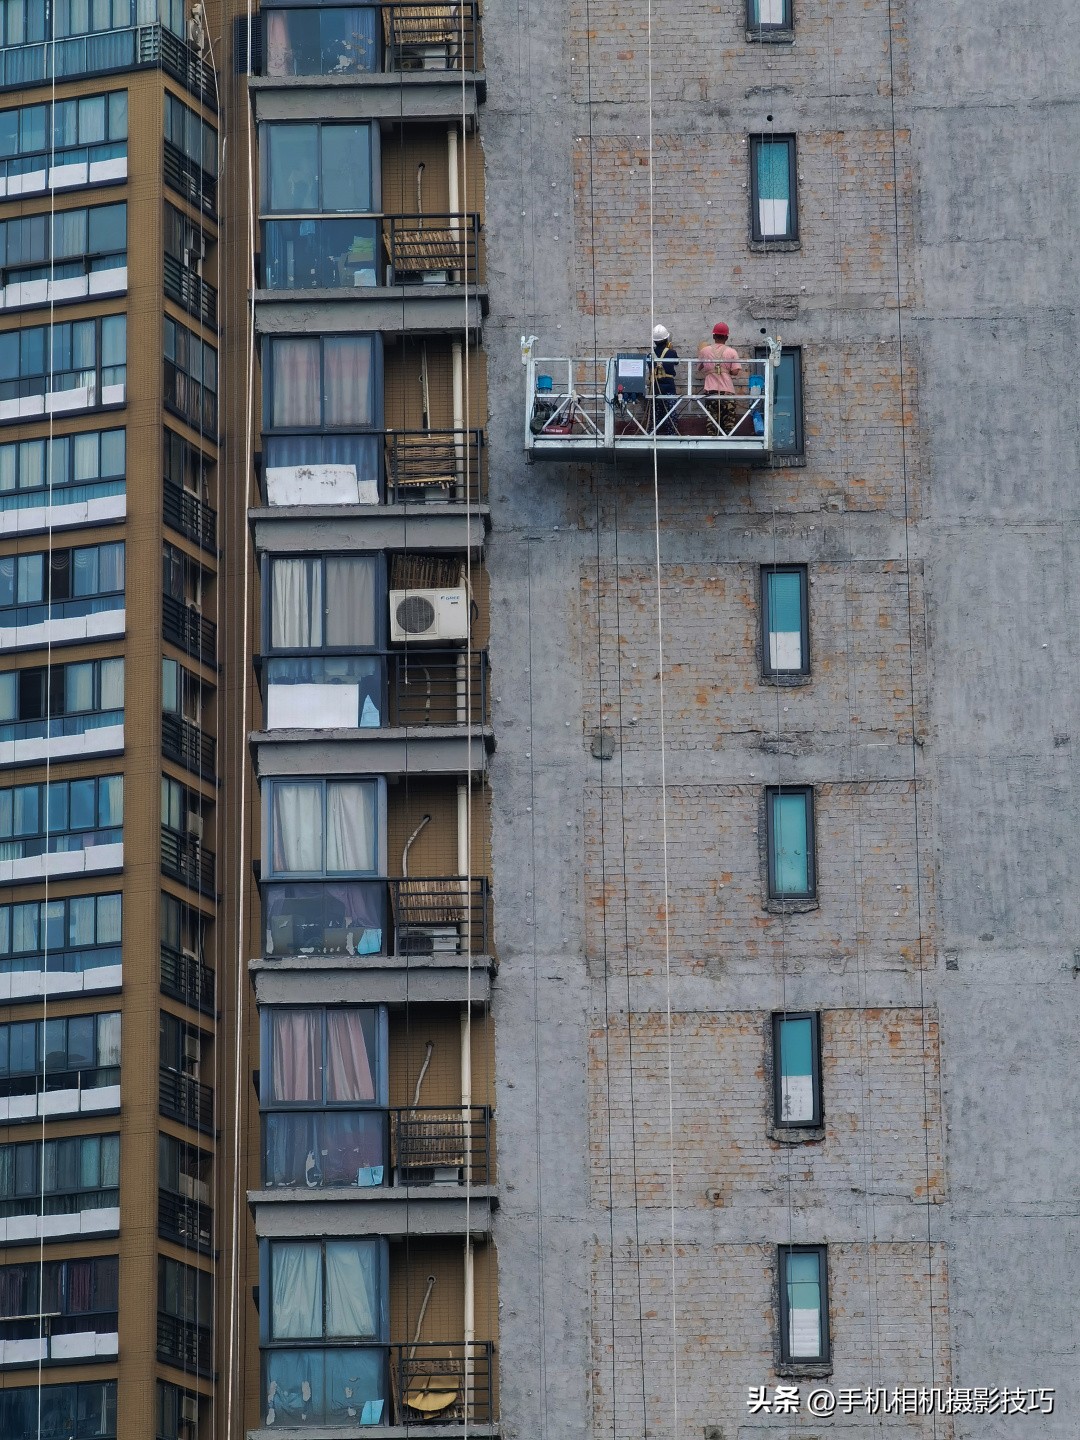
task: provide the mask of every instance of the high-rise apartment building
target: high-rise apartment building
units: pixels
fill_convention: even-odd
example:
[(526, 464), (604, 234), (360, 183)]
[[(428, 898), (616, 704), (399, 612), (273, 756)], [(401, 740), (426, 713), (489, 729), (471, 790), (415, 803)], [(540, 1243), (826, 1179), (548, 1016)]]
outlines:
[[(155, 0), (0, 0), (0, 1436), (0, 1440), (523, 1439), (824, 1437), (1075, 1436), (1072, 1102), (1074, 949), (1066, 858), (1074, 840), (1072, 510), (1061, 494), (1078, 442), (1060, 364), (1075, 323), (1068, 253), (1076, 43), (1046, 7), (1004, 37), (984, 11), (947, 17), (921, 0), (732, 0), (708, 6), (573, 0), (563, 7)], [(807, 1412), (813, 1387), (838, 1397), (836, 1415)]]

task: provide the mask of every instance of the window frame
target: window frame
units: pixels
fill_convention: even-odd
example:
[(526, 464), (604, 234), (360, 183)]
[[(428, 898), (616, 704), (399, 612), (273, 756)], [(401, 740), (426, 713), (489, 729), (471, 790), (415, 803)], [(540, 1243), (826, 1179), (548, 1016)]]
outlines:
[[(259, 1338), (261, 1348), (284, 1350), (370, 1349), (385, 1350), (390, 1338), (389, 1321), (389, 1242), (386, 1237), (375, 1235), (328, 1235), (266, 1238), (260, 1242), (259, 1266), (260, 1296), (265, 1297), (266, 1304), (260, 1305)], [(378, 1334), (372, 1337), (328, 1335), (326, 1331), (326, 1245), (349, 1243), (374, 1246), (378, 1261)], [(321, 1336), (274, 1336), (273, 1296), (273, 1249), (277, 1246), (312, 1245), (320, 1248), (321, 1283), (323, 1302), (323, 1326)]]
[[(832, 1360), (829, 1312), (828, 1245), (777, 1245), (778, 1310), (779, 1322), (778, 1332), (780, 1364), (786, 1368), (798, 1369), (831, 1366)], [(819, 1312), (820, 1353), (816, 1356), (796, 1355), (791, 1354), (791, 1337), (789, 1332), (788, 1277), (788, 1265), (792, 1256), (812, 1254), (818, 1258)]]
[[(791, 564), (768, 564), (760, 566), (759, 599), (761, 622), (762, 672), (764, 678), (771, 680), (811, 676), (811, 666), (809, 623), (809, 577), (807, 564), (795, 563)], [(797, 574), (800, 580), (800, 632), (801, 664), (798, 668), (777, 667), (772, 664), (770, 639), (772, 632), (769, 576)]]
[[(262, 1054), (268, 1058), (259, 1071), (259, 1104), (262, 1112), (287, 1112), (383, 1110), (389, 1106), (389, 1070), (388, 1009), (386, 1005), (348, 1005), (344, 1006), (324, 1005), (292, 1005), (263, 1007), (260, 1016), (260, 1042)], [(321, 1016), (321, 1071), (322, 1098), (317, 1100), (274, 1098), (273, 1040), (273, 1019), (286, 1012), (317, 1013)], [(374, 1024), (373, 1082), (375, 1094), (370, 1101), (353, 1099), (333, 1100), (327, 1098), (328, 1015), (345, 1011), (370, 1011)]]
[[(0, 510), (23, 508), (11, 502), (21, 496), (48, 496), (52, 502), (60, 506), (68, 501), (63, 490), (108, 486), (107, 493), (126, 493), (126, 427), (120, 426), (98, 430), (80, 431), (68, 435), (5, 440), (0, 444), (0, 457), (8, 450), (13, 451), (11, 473), (15, 483), (9, 487), (0, 489)], [(96, 439), (97, 474), (84, 479), (76, 476), (76, 442)], [(24, 464), (31, 447), (41, 446), (41, 485), (25, 485), (21, 483)], [(119, 443), (123, 465), (119, 472), (106, 473), (104, 436), (122, 437)], [(58, 453), (64, 457), (62, 468), (56, 458)]]
[[(781, 785), (765, 787), (767, 872), (767, 892), (770, 901), (785, 903), (813, 902), (817, 899), (816, 835), (814, 792), (813, 785)], [(806, 846), (807, 890), (795, 892), (779, 890), (776, 883), (776, 851), (775, 802), (778, 798), (798, 794), (805, 798), (806, 830)]]
[[(387, 848), (386, 822), (386, 777), (367, 775), (342, 775), (320, 776), (271, 776), (263, 785), (264, 803), (262, 807), (263, 849), (262, 880), (279, 883), (324, 882), (384, 879)], [(323, 865), (320, 871), (277, 871), (273, 865), (274, 815), (274, 790), (279, 785), (317, 784), (321, 786), (323, 827)], [(374, 845), (373, 870), (361, 872), (354, 871), (340, 872), (327, 870), (325, 860), (325, 828), (327, 787), (333, 784), (363, 784), (372, 786), (374, 794)]]
[(763, 22), (754, 15), (755, 6), (759, 4), (761, 0), (746, 0), (746, 28), (748, 39), (755, 40), (778, 38), (786, 39), (794, 34), (794, 0), (782, 0), (783, 18), (779, 23)]
[[(16, 216), (0, 222), (0, 284), (27, 283), (37, 278), (64, 279), (54, 272), (59, 268), (78, 265), (78, 275), (102, 272), (103, 268), (94, 261), (123, 259), (121, 264), (104, 267), (104, 272), (126, 267), (128, 254), (127, 202), (119, 201), (106, 204), (74, 207), (51, 214)], [(91, 218), (103, 211), (123, 211), (123, 243), (121, 247), (92, 245), (90, 241)], [(82, 248), (66, 253), (56, 251), (57, 221), (82, 214), (87, 238)], [(8, 239), (21, 226), (33, 236), (34, 221), (43, 221), (41, 232), (42, 246), (18, 262), (8, 258)], [(35, 269), (47, 272), (43, 277), (25, 277), (14, 281), (11, 275)], [(86, 296), (78, 296), (71, 299), (85, 300)]]
[[(780, 447), (774, 443), (770, 453), (774, 459), (782, 463), (787, 460), (801, 460), (805, 452), (803, 420), (803, 386), (802, 345), (783, 345), (781, 349), (781, 366), (787, 357), (792, 360), (792, 428), (795, 436), (792, 445)], [(776, 408), (780, 379), (780, 369), (778, 365), (773, 380), (773, 437), (776, 433)], [(754, 347), (755, 358), (766, 359), (769, 351), (764, 347)]]
[[(777, 133), (765, 132), (754, 132), (749, 135), (750, 187), (750, 217), (752, 242), (766, 246), (798, 244), (800, 240), (798, 204), (798, 172), (797, 135), (792, 132)], [(773, 145), (785, 144), (787, 150), (788, 178), (788, 223), (784, 234), (766, 234), (761, 229), (759, 201), (758, 156), (762, 145)]]
[[(384, 378), (382, 334), (376, 331), (351, 331), (323, 334), (276, 334), (267, 336), (263, 354), (263, 389), (262, 434), (271, 438), (292, 435), (332, 436), (349, 435), (372, 436), (383, 432)], [(326, 343), (345, 339), (364, 339), (371, 342), (371, 386), (372, 394), (371, 417), (369, 423), (330, 424), (326, 418), (327, 405), (326, 388)], [(318, 422), (312, 425), (274, 424), (275, 390), (279, 341), (297, 341), (318, 342), (319, 366), (318, 382), (320, 414)]]
[[(824, 1122), (823, 1087), (821, 1053), (821, 1017), (818, 1011), (775, 1011), (771, 1018), (773, 1127), (786, 1131), (819, 1130)], [(811, 1031), (811, 1080), (813, 1095), (813, 1111), (809, 1120), (787, 1120), (783, 1118), (783, 1101), (782, 1032), (785, 1022), (810, 1021)]]
[[(297, 217), (353, 218), (379, 216), (382, 207), (381, 186), (381, 128), (377, 118), (339, 118), (333, 119), (275, 119), (262, 121), (259, 126), (260, 175), (259, 214), (260, 221)], [(368, 208), (327, 209), (324, 193), (324, 177), (327, 170), (323, 146), (323, 131), (359, 126), (367, 127), (368, 183)], [(274, 128), (315, 129), (318, 166), (313, 182), (314, 204), (305, 206), (297, 205), (277, 206), (271, 202)]]
[[(328, 551), (296, 554), (269, 552), (263, 554), (261, 580), (263, 654), (266, 658), (292, 656), (300, 657), (380, 655), (386, 651), (389, 622), (389, 599), (388, 576), (385, 552), (336, 552)], [(324, 643), (317, 647), (274, 646), (273, 641), (274, 624), (273, 591), (273, 574), (276, 563), (297, 561), (319, 566), (321, 573), (321, 591), (324, 601), (327, 594), (327, 561), (363, 561), (371, 564), (373, 573), (374, 637), (371, 644), (328, 645)]]

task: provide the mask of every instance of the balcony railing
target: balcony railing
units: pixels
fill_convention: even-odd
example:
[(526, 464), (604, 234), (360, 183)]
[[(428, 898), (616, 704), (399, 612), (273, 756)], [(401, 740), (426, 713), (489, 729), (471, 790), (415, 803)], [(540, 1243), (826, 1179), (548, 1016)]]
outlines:
[(296, 1110), (266, 1111), (263, 1115), (263, 1182), (269, 1188), (377, 1187), (396, 1185), (486, 1185), (491, 1183), (491, 1109), (481, 1105), (434, 1107)]
[(174, 190), (212, 218), (216, 218), (217, 181), (196, 162), (184, 155), (182, 151), (169, 141), (164, 141), (163, 170), (165, 182)]
[(273, 1396), (274, 1423), (291, 1433), (340, 1425), (347, 1417), (350, 1428), (379, 1425), (418, 1426), (426, 1424), (489, 1425), (497, 1420), (493, 1376), (494, 1345), (489, 1341), (424, 1341), (418, 1343), (276, 1346), (262, 1351), (263, 1394)]
[(177, 950), (162, 943), (160, 947), (161, 967), (161, 989), (194, 1008), (209, 1014), (215, 1013), (215, 971), (193, 954)]
[(212, 1227), (213, 1215), (211, 1207), (192, 1198), (158, 1187), (158, 1224), (159, 1234), (188, 1248), (208, 1252), (212, 1245)]
[(91, 711), (10, 723), (0, 724), (0, 742), (16, 742), (33, 739), (43, 739), (48, 740), (85, 735), (98, 730), (122, 727), (124, 722), (124, 710), (119, 709), (104, 711)]
[(166, 253), (164, 257), (164, 290), (167, 297), (173, 300), (209, 328), (214, 329), (217, 323), (217, 290), (193, 271), (180, 263), (174, 256)]
[(60, 38), (54, 42), (13, 45), (0, 49), (0, 85), (10, 88), (25, 87), (87, 75), (103, 74), (146, 67), (160, 67), (209, 107), (216, 108), (216, 89), (211, 68), (179, 38), (159, 23), (110, 29), (92, 34)]
[(176, 645), (187, 653), (212, 666), (216, 664), (216, 625), (193, 607), (185, 604), (171, 596), (162, 595), (162, 631), (164, 639)]
[(420, 645), (392, 653), (388, 657), (389, 725), (411, 727), (472, 724), (481, 726), (488, 721), (488, 658), (485, 650), (430, 650)]
[(162, 1114), (207, 1133), (213, 1133), (213, 1092), (211, 1088), (200, 1083), (191, 1076), (160, 1066), (159, 1071), (159, 1107)]
[(475, 0), (465, 0), (461, 3), (410, 3), (406, 0), (396, 0), (382, 6), (386, 69), (392, 71), (446, 70), (472, 72), (479, 68), (479, 7)]
[[(35, 1313), (0, 1320), (0, 1364), (7, 1366), (33, 1364), (40, 1361), (72, 1364), (94, 1360), (109, 1351), (97, 1348), (100, 1337), (118, 1335), (118, 1313), (113, 1310), (64, 1314), (59, 1312)], [(112, 1352), (115, 1356), (115, 1341)]]
[(526, 351), (527, 379), (525, 445), (534, 455), (610, 452), (651, 454), (654, 449), (687, 455), (695, 451), (746, 459), (767, 457), (772, 450), (775, 371), (780, 359), (780, 346), (772, 344), (769, 359), (742, 359), (739, 393), (721, 393), (705, 388), (715, 376), (715, 362), (684, 360), (669, 362), (674, 371), (661, 374), (651, 355), (630, 352), (609, 358), (539, 358)]
[(383, 216), (383, 241), (389, 269), (389, 283), (393, 285), (420, 283), (431, 285), (460, 285), (475, 289), (486, 280), (479, 214), (465, 213), (400, 214)]
[(386, 471), (388, 499), (391, 503), (441, 501), (475, 504), (487, 501), (487, 484), (484, 432), (480, 429), (455, 431), (387, 431), (385, 438)]
[(204, 894), (213, 896), (215, 892), (215, 853), (203, 847), (201, 842), (191, 835), (179, 832), (166, 825), (161, 825), (161, 872)]
[(394, 953), (400, 955), (489, 954), (489, 887), (487, 877), (418, 877), (389, 879), (394, 925)]
[(213, 1368), (212, 1334), (209, 1328), (159, 1312), (157, 1316), (157, 1352), (159, 1360), (182, 1369), (208, 1376), (212, 1376)]
[(206, 735), (199, 727), (173, 714), (167, 712), (162, 714), (162, 751), (165, 756), (175, 761), (190, 771), (208, 780), (215, 777), (216, 743), (214, 737)]

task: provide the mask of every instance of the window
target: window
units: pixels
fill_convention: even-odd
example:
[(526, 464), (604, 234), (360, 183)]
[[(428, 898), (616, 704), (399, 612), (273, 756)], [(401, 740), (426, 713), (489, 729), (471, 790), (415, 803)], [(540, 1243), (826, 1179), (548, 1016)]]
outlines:
[(164, 323), (164, 349), (165, 403), (168, 408), (188, 421), (198, 430), (216, 434), (217, 424), (217, 351), (184, 326), (166, 316)]
[(780, 1305), (780, 1351), (782, 1364), (818, 1363), (828, 1362), (830, 1358), (827, 1275), (827, 1251), (825, 1246), (781, 1246), (778, 1250)]
[(112, 1134), (0, 1145), (0, 1218), (24, 1215), (78, 1215), (86, 1211), (117, 1207), (118, 1202), (120, 1135)]
[(29, 1386), (0, 1390), (0, 1433), (8, 1440), (114, 1440), (117, 1435), (117, 1381), (104, 1381), (79, 1384)]
[(118, 775), (18, 786), (0, 792), (0, 861), (39, 856), (46, 853), (71, 853), (122, 840), (123, 804), (123, 776)]
[(273, 876), (375, 875), (379, 871), (379, 851), (377, 830), (379, 781), (371, 780), (322, 780), (289, 782), (276, 779), (269, 784), (269, 850), (267, 872)]
[(269, 648), (272, 652), (338, 650), (353, 652), (379, 648), (382, 637), (384, 582), (379, 557), (371, 556), (273, 558), (270, 562)]
[(159, 1358), (208, 1375), (212, 1367), (211, 1327), (212, 1323), (213, 1283), (211, 1274), (164, 1256), (158, 1256), (158, 1304), (157, 1347)]
[(163, 826), (178, 832), (187, 832), (192, 828), (198, 828), (203, 816), (203, 797), (168, 776), (161, 776), (161, 822)]
[(761, 569), (762, 653), (764, 674), (768, 677), (786, 675), (806, 675), (810, 673), (808, 622), (808, 579), (806, 566), (777, 567), (767, 566)]
[(120, 658), (32, 668), (19, 671), (0, 672), (0, 741), (81, 734), (94, 729), (123, 723), (124, 689), (124, 661)]
[(796, 194), (796, 144), (794, 136), (755, 135), (750, 137), (751, 183), (751, 233), (754, 241), (784, 240), (793, 241), (798, 240), (798, 224)]
[[(81, 162), (87, 164), (127, 157), (128, 110), (126, 90), (0, 111), (0, 177), (40, 173), (42, 183), (31, 188), (46, 189), (45, 171)], [(26, 0), (33, 12), (44, 20), (45, 12), (38, 0)], [(7, 0), (6, 6), (0, 7), (0, 15), (12, 15), (13, 0)]]
[(265, 408), (266, 422), (269, 429), (327, 429), (370, 428), (377, 425), (376, 390), (376, 338), (370, 334), (316, 337), (268, 337)]
[[(777, 457), (801, 457), (804, 449), (803, 428), (801, 347), (782, 347), (780, 364), (775, 371), (772, 420), (773, 436), (772, 454)], [(755, 350), (757, 358), (765, 358), (767, 351), (760, 347)]]
[(108, 495), (125, 493), (126, 433), (122, 428), (0, 444), (0, 511), (38, 506), (48, 503), (71, 504)]
[(162, 708), (164, 713), (176, 715), (194, 725), (200, 724), (203, 699), (203, 686), (200, 680), (176, 661), (164, 659), (162, 663)]
[(329, 4), (316, 9), (290, 9), (264, 8), (266, 75), (273, 76), (347, 74), (372, 71), (381, 68), (381, 29), (378, 10), (373, 7), (344, 6)]
[(381, 1056), (386, 1041), (379, 1042), (386, 1023), (375, 1008), (344, 1007), (303, 1009), (272, 1008), (263, 1012), (264, 1042), (263, 1102), (268, 1105), (349, 1105), (385, 1103), (386, 1080)]
[(813, 793), (811, 787), (771, 788), (766, 790), (768, 876), (768, 891), (770, 899), (813, 899), (816, 893), (816, 880), (814, 860), (814, 834)]
[(0, 1095), (34, 1094), (39, 1089), (97, 1088), (119, 1084), (121, 1056), (120, 1017), (119, 1012), (0, 1025)]
[(747, 0), (747, 29), (753, 33), (753, 38), (761, 38), (770, 37), (778, 32), (790, 32), (793, 27), (792, 0)]
[(123, 402), (126, 382), (126, 315), (115, 315), (102, 318), (14, 330), (0, 334), (0, 402), (20, 402), (0, 413), (0, 419), (15, 420), (43, 412), (39, 397), (82, 390), (84, 397), (71, 397), (65, 408), (90, 408)]
[(125, 581), (125, 550), (123, 541), (108, 544), (0, 557), (0, 626), (22, 626), (123, 608)]
[[(6, 286), (39, 280), (54, 281), (81, 277), (127, 266), (127, 205), (121, 203), (80, 209), (57, 211), (50, 215), (27, 216), (0, 223), (0, 278)], [(86, 298), (85, 285), (81, 293), (66, 298)]]
[(211, 502), (210, 477), (213, 462), (194, 446), (166, 428), (163, 440), (163, 474), (166, 481), (184, 490), (205, 502)]
[(388, 1336), (387, 1296), (388, 1244), (384, 1239), (331, 1239), (312, 1242), (276, 1241), (263, 1245), (261, 1291), (269, 1300), (261, 1309), (265, 1393), (273, 1395), (274, 1419), (282, 1425), (379, 1423), (386, 1405), (385, 1354), (381, 1344)]
[[(192, 1440), (193, 1436), (199, 1433), (201, 1424), (205, 1421), (209, 1401), (193, 1392), (159, 1380), (157, 1384), (156, 1431), (157, 1440)], [(193, 1426), (189, 1413), (201, 1417)]]
[(37, 1261), (0, 1267), (0, 1338), (7, 1340), (37, 1339), (41, 1316), (48, 1316), (46, 1333), (51, 1335), (94, 1332), (109, 1333), (117, 1329), (118, 1291), (118, 1258), (114, 1256), (41, 1262)]
[(378, 148), (378, 129), (369, 123), (325, 124), (271, 123), (260, 126), (260, 154), (262, 161), (262, 209), (265, 214), (329, 213), (348, 214), (369, 214), (377, 206), (373, 190), (373, 175), (379, 171), (374, 159)]
[(817, 1013), (775, 1013), (772, 1019), (773, 1040), (774, 1124), (778, 1127), (820, 1127), (823, 1115), (820, 1051), (820, 1022)]
[(75, 972), (121, 963), (122, 920), (121, 895), (113, 893), (69, 897), (65, 899), (35, 900), (0, 906), (0, 974), (47, 970)]
[(218, 137), (216, 130), (196, 113), (167, 91), (165, 95), (164, 132), (165, 141), (202, 172), (212, 183), (217, 175)]

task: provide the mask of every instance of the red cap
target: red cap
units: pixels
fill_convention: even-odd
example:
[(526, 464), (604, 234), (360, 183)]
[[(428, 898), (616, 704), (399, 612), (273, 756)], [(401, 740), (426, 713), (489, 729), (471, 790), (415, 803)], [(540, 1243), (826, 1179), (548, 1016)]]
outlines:
[(729, 328), (727, 324), (721, 321), (714, 324), (712, 333), (714, 337), (720, 337), (727, 339), (729, 335)]

